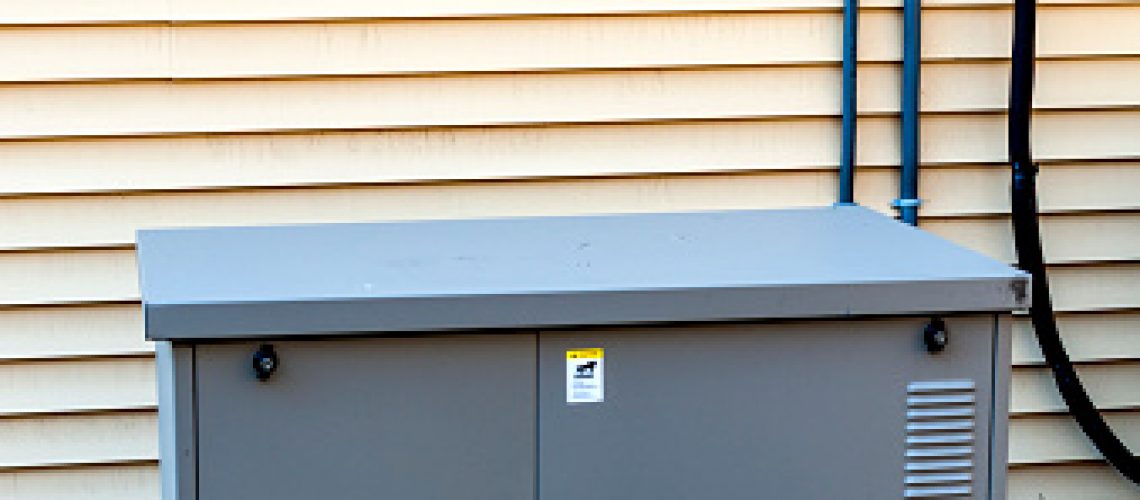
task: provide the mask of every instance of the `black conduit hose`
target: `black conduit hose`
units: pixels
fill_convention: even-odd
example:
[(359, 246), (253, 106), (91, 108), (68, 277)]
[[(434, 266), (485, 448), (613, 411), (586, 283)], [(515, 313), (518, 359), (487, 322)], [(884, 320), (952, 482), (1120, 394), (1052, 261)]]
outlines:
[(1054, 316), (1041, 243), (1037, 210), (1036, 183), (1037, 166), (1032, 161), (1030, 132), (1035, 52), (1035, 0), (1015, 0), (1014, 27), (1009, 114), (1009, 158), (1012, 174), (1012, 221), (1019, 268), (1032, 276), (1032, 291), (1030, 313), (1033, 326), (1046, 362), (1051, 369), (1060, 393), (1076, 422), (1108, 462), (1133, 483), (1140, 485), (1140, 463), (1109, 427), (1087, 394), (1062, 343)]

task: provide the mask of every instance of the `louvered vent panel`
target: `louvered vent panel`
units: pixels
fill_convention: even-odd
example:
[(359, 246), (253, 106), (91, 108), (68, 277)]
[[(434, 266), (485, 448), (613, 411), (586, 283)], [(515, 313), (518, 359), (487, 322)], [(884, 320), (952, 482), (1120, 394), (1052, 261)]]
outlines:
[(941, 498), (967, 497), (972, 494), (975, 429), (975, 383), (971, 380), (933, 380), (911, 382), (907, 388), (907, 423), (905, 489), (905, 498)]

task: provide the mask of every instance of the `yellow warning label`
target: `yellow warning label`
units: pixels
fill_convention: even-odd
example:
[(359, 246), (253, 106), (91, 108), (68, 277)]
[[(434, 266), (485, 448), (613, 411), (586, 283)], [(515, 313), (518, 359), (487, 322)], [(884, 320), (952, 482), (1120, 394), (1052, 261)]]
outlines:
[(567, 359), (600, 359), (604, 357), (604, 348), (583, 348), (581, 349), (573, 349), (567, 350)]
[(592, 403), (600, 403), (604, 401), (604, 352), (602, 348), (579, 348), (567, 350), (566, 371), (566, 400), (567, 404)]

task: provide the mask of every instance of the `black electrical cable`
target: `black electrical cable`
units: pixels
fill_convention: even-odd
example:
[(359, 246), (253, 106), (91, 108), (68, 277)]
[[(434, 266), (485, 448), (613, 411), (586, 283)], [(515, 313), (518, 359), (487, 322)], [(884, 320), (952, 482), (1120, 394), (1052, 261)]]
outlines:
[(1042, 251), (1037, 210), (1036, 183), (1037, 168), (1032, 159), (1030, 140), (1033, 82), (1036, 5), (1034, 0), (1015, 0), (1015, 12), (1009, 114), (1009, 156), (1012, 174), (1012, 221), (1019, 267), (1032, 276), (1031, 320), (1046, 362), (1052, 370), (1058, 389), (1076, 422), (1108, 462), (1132, 482), (1140, 486), (1140, 463), (1107, 424), (1087, 394), (1062, 343), (1054, 316)]

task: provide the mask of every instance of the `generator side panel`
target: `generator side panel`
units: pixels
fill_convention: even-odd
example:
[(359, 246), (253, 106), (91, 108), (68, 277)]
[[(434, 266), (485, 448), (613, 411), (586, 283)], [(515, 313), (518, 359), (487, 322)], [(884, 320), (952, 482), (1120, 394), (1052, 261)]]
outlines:
[[(536, 398), (535, 375), (535, 337), (533, 333), (421, 335), (362, 338), (197, 344), (198, 500), (309, 500), (322, 498), (428, 500), (451, 498), (473, 500), (532, 500), (534, 496)], [(279, 366), (265, 381), (256, 378), (251, 356), (266, 343), (272, 344)]]
[(159, 430), (161, 493), (162, 500), (197, 500), (196, 483), (197, 473), (196, 468), (197, 458), (196, 441), (194, 432), (195, 404), (194, 351), (193, 346), (168, 342), (156, 342), (156, 377), (159, 406)]
[(993, 315), (993, 387), (990, 442), (990, 499), (1005, 499), (1007, 495), (1007, 486), (1009, 443), (1008, 433), (1009, 423), (1009, 412), (1012, 372), (1012, 316), (1008, 314)]
[[(697, 325), (541, 332), (539, 336), (539, 497), (545, 500), (598, 500), (719, 498), (726, 500), (764, 498), (892, 498), (926, 496), (985, 496), (989, 490), (993, 319), (991, 314), (945, 318), (951, 338), (944, 352), (929, 354), (922, 339), (928, 317), (724, 325)], [(574, 394), (572, 377), (601, 375), (599, 394)], [(574, 369), (575, 353), (598, 356), (603, 362)]]

